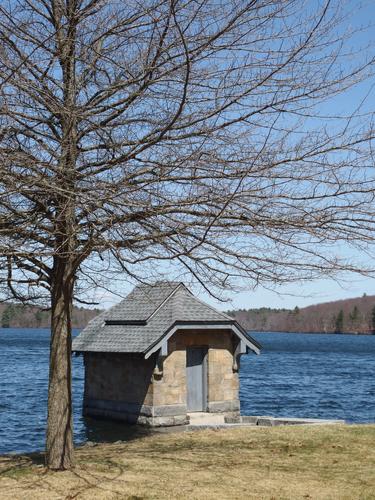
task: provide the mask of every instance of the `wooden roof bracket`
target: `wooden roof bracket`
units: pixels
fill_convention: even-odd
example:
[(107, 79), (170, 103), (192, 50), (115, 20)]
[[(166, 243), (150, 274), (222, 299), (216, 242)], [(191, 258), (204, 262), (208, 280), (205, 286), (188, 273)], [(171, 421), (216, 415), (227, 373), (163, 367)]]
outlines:
[(155, 367), (153, 373), (153, 378), (156, 380), (160, 380), (163, 376), (163, 367), (164, 361), (168, 354), (168, 340), (165, 340), (162, 344), (158, 353)]
[(242, 339), (239, 339), (236, 345), (233, 356), (233, 367), (232, 365), (233, 372), (237, 372), (239, 371), (240, 363), (240, 358), (242, 354), (247, 354), (248, 350), (248, 347)]

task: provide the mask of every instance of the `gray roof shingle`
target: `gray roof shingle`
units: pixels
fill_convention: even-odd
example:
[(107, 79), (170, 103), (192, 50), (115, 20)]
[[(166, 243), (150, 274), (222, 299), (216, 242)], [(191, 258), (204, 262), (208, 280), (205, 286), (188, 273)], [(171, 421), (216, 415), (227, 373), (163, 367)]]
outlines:
[(135, 287), (131, 293), (122, 301), (108, 311), (110, 321), (147, 321), (152, 314), (171, 294), (179, 286), (180, 282), (162, 282), (160, 283), (156, 283), (155, 286), (147, 286), (143, 285)]
[(138, 286), (121, 302), (91, 320), (86, 327), (73, 341), (73, 351), (80, 352), (144, 352), (155, 343), (176, 323), (180, 322), (201, 323), (234, 323), (233, 319), (222, 312), (218, 311), (196, 298), (182, 283), (172, 282), (161, 282), (151, 286)]

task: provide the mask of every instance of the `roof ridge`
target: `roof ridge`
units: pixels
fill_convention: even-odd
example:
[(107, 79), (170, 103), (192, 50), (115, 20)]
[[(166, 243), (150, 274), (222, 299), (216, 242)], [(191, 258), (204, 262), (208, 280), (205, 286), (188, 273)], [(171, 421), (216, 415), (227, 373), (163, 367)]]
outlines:
[(138, 289), (153, 289), (159, 287), (165, 287), (163, 286), (170, 287), (177, 286), (181, 284), (183, 282), (179, 281), (175, 281), (161, 280), (159, 281), (155, 281), (154, 283), (150, 284), (145, 283), (141, 283), (135, 286), (132, 291)]
[[(123, 322), (143, 321), (148, 322), (159, 310), (173, 293), (182, 285), (185, 286), (182, 282), (172, 281), (163, 281), (152, 285), (140, 284), (134, 287), (119, 303), (115, 304), (99, 315), (104, 323), (108, 321), (112, 321), (111, 319), (114, 313), (119, 312), (121, 313), (124, 307), (127, 315), (127, 304), (137, 301), (141, 296), (141, 301), (146, 301), (150, 306), (151, 312), (148, 311), (148, 315), (140, 319), (131, 317), (122, 319), (114, 319), (113, 321), (125, 321)], [(167, 298), (159, 297), (153, 297), (153, 292), (156, 290), (164, 291), (162, 293), (164, 297), (166, 292), (168, 293)]]
[[(174, 320), (180, 316), (181, 310), (181, 305), (178, 299), (179, 298), (177, 292), (183, 287), (179, 287), (179, 288), (171, 299), (173, 300), (173, 308), (171, 312), (172, 314), (172, 319)], [(185, 287), (184, 287), (189, 293), (189, 294), (193, 296), (192, 292)]]
[[(150, 315), (147, 319), (147, 323), (151, 320), (166, 303), (174, 296), (177, 291), (178, 290), (183, 287), (184, 288), (192, 295), (192, 294), (189, 289), (185, 286), (183, 282), (178, 282), (177, 286), (173, 289), (169, 295), (164, 299)], [(167, 282), (170, 283), (172, 282)]]

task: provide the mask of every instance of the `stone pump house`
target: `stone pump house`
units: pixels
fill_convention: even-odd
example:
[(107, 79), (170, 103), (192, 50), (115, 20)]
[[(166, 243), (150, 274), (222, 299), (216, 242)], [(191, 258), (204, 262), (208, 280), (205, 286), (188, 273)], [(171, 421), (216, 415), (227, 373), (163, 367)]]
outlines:
[(214, 412), (233, 417), (240, 416), (238, 368), (240, 355), (252, 351), (258, 354), (260, 347), (233, 318), (207, 305), (196, 297), (181, 283), (162, 282), (151, 286), (138, 286), (120, 303), (93, 319), (73, 342), (73, 351), (84, 354), (85, 373), (84, 414), (90, 416), (122, 420), (127, 422), (155, 426), (183, 425), (189, 423), (189, 414), (193, 412)]

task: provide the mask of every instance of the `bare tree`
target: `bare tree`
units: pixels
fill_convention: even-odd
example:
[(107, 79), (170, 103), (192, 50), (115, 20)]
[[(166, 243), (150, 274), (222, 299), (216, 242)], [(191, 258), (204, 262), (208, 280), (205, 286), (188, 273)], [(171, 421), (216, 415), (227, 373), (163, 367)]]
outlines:
[(342, 270), (365, 271), (362, 264), (340, 259), (339, 244), (344, 242), (370, 250), (374, 227), (374, 177), (371, 160), (372, 117), (361, 113), (360, 102), (349, 116), (332, 109), (335, 97), (372, 77), (372, 62), (363, 50), (354, 55), (336, 1), (264, 0), (189, 1), (171, 0), (120, 1), (116, 0), (9, 0), (0, 3), (0, 137), (0, 230), (1, 280), (4, 296), (35, 304), (51, 304), (52, 324), (46, 462), (51, 469), (67, 469), (74, 464), (71, 401), (71, 314), (73, 300), (87, 300), (89, 287), (109, 286), (119, 274), (130, 280), (150, 281), (158, 266), (172, 274), (185, 271), (204, 287), (219, 291), (243, 279), (250, 286), (308, 279)]

